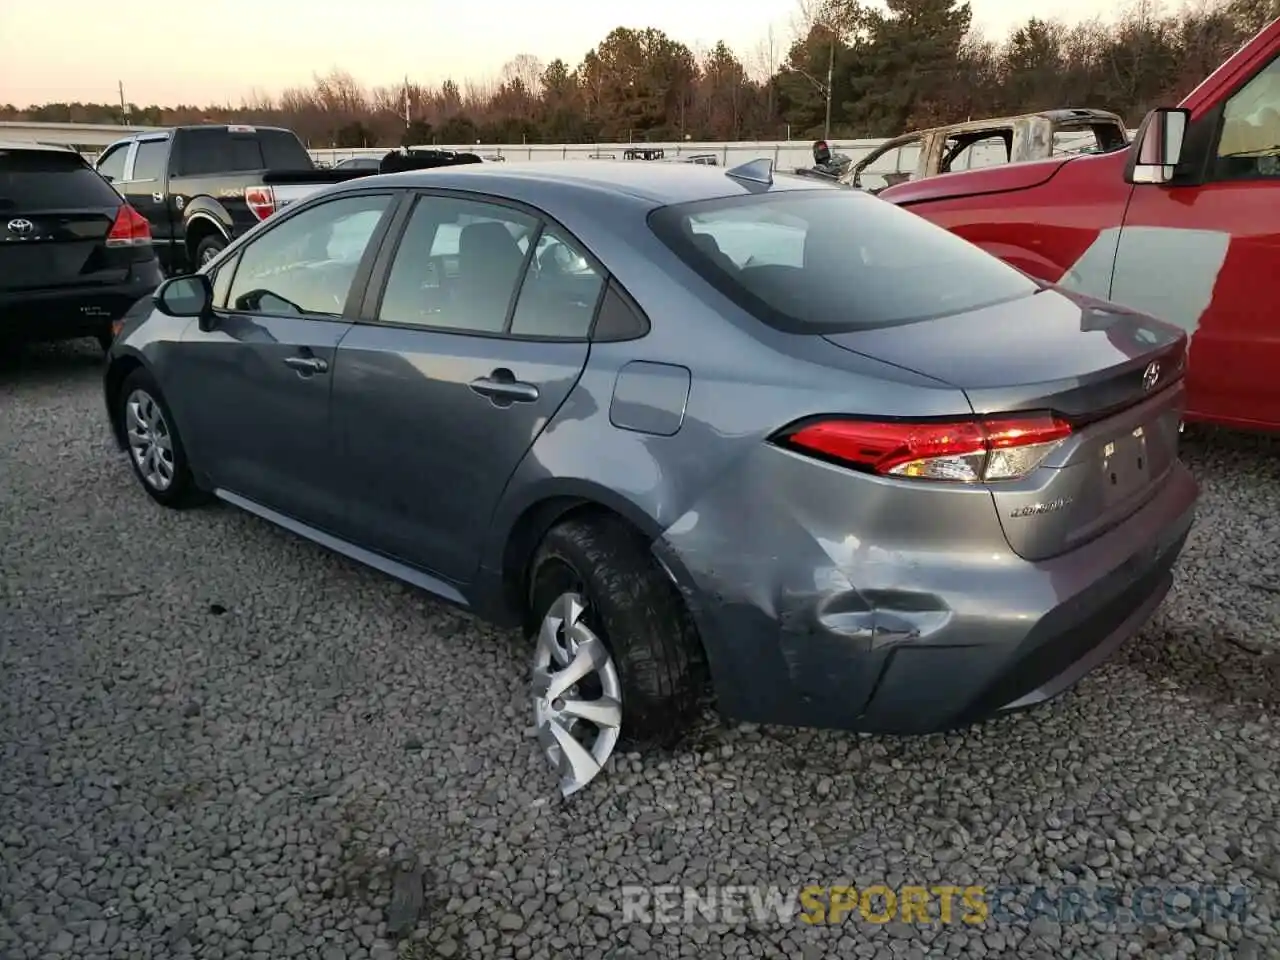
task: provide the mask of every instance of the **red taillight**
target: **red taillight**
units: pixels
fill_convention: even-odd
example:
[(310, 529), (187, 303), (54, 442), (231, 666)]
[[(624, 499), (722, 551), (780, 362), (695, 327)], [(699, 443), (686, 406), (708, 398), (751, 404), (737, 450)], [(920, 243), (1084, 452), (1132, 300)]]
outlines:
[(246, 203), (251, 211), (259, 221), (264, 220), (274, 213), (276, 204), (273, 189), (269, 186), (247, 187), (244, 195)]
[(864, 471), (887, 476), (966, 482), (996, 481), (1018, 479), (1033, 471), (1071, 432), (1071, 425), (1047, 413), (1020, 416), (951, 421), (885, 422), (836, 419), (813, 422), (784, 433), (779, 440), (786, 446)]
[(124, 204), (119, 209), (106, 239), (106, 246), (113, 247), (150, 245), (153, 241), (149, 222), (128, 204)]

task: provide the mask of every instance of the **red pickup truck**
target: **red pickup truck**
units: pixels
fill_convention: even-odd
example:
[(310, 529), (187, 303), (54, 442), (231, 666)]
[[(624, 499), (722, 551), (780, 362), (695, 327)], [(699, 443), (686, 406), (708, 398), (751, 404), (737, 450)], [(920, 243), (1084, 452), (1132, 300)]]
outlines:
[(1147, 115), (1131, 148), (1113, 153), (1067, 157), (941, 175), (885, 189), (879, 195), (955, 232), (1038, 279), (1139, 310), (1184, 327), (1191, 336), (1187, 419), (1250, 430), (1280, 429), (1280, 21), (1276, 19), (1209, 75), (1177, 108), (1160, 108)]

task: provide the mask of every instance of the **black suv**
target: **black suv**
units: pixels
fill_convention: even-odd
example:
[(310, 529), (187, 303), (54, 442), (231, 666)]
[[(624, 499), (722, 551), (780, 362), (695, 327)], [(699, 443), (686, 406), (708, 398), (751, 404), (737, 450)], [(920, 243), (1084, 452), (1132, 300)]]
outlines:
[(95, 336), (105, 349), (110, 345), (114, 325), (136, 301), (152, 292), (163, 279), (148, 224), (75, 150), (33, 143), (0, 141), (0, 344)]

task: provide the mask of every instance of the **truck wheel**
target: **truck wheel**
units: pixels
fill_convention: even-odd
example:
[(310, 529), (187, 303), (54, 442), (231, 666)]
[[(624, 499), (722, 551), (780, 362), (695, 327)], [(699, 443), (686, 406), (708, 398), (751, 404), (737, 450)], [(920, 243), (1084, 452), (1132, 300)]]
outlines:
[(531, 565), (529, 599), (536, 640), (533, 670), (535, 722), (541, 744), (560, 777), (560, 788), (565, 797), (583, 787), (598, 773), (619, 741), (639, 745), (670, 744), (684, 732), (696, 713), (703, 688), (704, 663), (694, 625), (677, 590), (654, 561), (642, 536), (620, 519), (595, 517), (568, 520), (548, 532)]
[(194, 253), (195, 267), (199, 269), (209, 262), (227, 246), (227, 242), (222, 237), (215, 235), (204, 237), (197, 245)]

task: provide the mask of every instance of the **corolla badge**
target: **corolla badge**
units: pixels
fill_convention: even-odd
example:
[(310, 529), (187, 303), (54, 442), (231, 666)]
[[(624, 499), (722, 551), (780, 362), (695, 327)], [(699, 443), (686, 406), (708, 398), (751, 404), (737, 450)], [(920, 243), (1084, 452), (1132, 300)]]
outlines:
[(1030, 504), (1014, 509), (1010, 514), (1010, 518), (1020, 518), (1038, 516), (1058, 511), (1074, 502), (1072, 497), (1062, 497), (1050, 501)]
[(1159, 362), (1151, 362), (1145, 369), (1142, 380), (1142, 384), (1145, 391), (1149, 391), (1153, 389), (1159, 381), (1161, 374), (1161, 367)]

